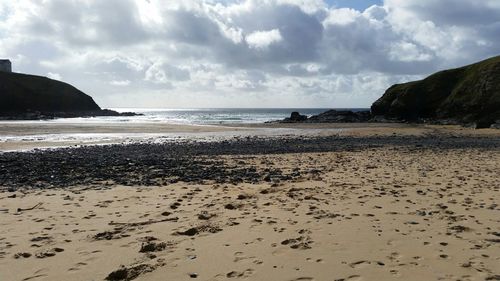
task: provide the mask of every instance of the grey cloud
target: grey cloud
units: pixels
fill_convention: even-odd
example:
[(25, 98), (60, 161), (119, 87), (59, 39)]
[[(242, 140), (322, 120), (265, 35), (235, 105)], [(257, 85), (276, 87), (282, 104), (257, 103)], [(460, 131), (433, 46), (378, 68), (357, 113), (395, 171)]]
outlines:
[(64, 55), (64, 51), (60, 49), (51, 42), (46, 40), (34, 40), (32, 41), (27, 41), (23, 42), (16, 46), (16, 52), (27, 54), (31, 54), (31, 56), (35, 57), (40, 60), (44, 60), (55, 59)]
[(166, 21), (163, 25), (167, 38), (179, 42), (196, 45), (207, 46), (214, 45), (218, 41), (223, 40), (223, 37), (217, 25), (205, 14), (197, 14), (192, 11), (182, 10), (175, 11), (169, 11), (163, 15)]
[(472, 1), (467, 0), (458, 2), (455, 0), (441, 0), (437, 1), (433, 0), (426, 0), (422, 1), (410, 0), (404, 4), (407, 10), (417, 15), (420, 19), (431, 21), (438, 25), (473, 26), (478, 26), (500, 21), (500, 9), (495, 9), (489, 5), (490, 0)]
[(40, 13), (35, 15), (28, 24), (27, 29), (33, 32), (35, 36), (43, 35), (43, 37), (49, 36), (58, 40), (62, 40), (75, 45), (89, 45), (93, 46), (106, 45), (110, 45), (133, 44), (138, 43), (149, 38), (149, 34), (141, 24), (135, 3), (130, 0), (115, 0), (83, 2), (79, 1), (55, 0), (49, 0), (42, 3), (37, 3)]
[(248, 67), (252, 68), (265, 66), (269, 64), (295, 63), (300, 62), (312, 61), (318, 58), (318, 46), (321, 41), (323, 29), (320, 20), (317, 15), (313, 15), (307, 14), (297, 6), (283, 4), (274, 6), (267, 5), (263, 5), (256, 8), (249, 13), (244, 13), (236, 15), (232, 17), (235, 26), (241, 27), (245, 34), (250, 34), (257, 31), (265, 31), (278, 29), (283, 39), (282, 41), (272, 45), (268, 48), (263, 50), (252, 50), (245, 44), (230, 46), (229, 52), (218, 52), (217, 57), (221, 59), (227, 59), (228, 63), (232, 63), (241, 67)]
[(188, 70), (171, 65), (166, 63), (160, 62), (156, 62), (147, 67), (144, 74), (144, 80), (151, 83), (156, 84), (172, 84), (172, 82), (183, 81), (187, 81), (191, 79), (190, 73)]
[(131, 63), (124, 59), (117, 57), (109, 59), (103, 58), (90, 58), (87, 61), (87, 66), (84, 68), (108, 80), (124, 80), (135, 81), (140, 80), (141, 75), (143, 71), (134, 68)]

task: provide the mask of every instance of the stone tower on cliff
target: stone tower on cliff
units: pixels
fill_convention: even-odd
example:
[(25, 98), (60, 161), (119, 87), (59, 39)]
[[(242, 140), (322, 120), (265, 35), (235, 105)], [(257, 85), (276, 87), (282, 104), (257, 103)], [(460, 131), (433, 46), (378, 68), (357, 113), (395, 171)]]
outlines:
[(6, 59), (0, 59), (0, 71), (5, 72), (12, 72), (12, 65), (10, 60)]

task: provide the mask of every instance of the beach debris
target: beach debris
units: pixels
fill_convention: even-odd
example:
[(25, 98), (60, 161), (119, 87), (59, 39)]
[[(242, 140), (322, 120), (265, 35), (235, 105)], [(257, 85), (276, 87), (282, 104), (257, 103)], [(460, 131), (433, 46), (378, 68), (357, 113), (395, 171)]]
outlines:
[(30, 208), (17, 208), (17, 212), (22, 212), (36, 209), (42, 206), (44, 204), (40, 202), (41, 203), (38, 203), (32, 207)]
[(126, 267), (122, 265), (120, 268), (110, 273), (105, 279), (105, 280), (114, 281), (127, 281), (135, 279), (141, 275), (142, 274), (154, 271), (156, 267), (148, 264), (140, 264), (135, 266), (130, 267)]
[(292, 239), (287, 239), (281, 242), (282, 245), (289, 245), (290, 248), (295, 249), (303, 249), (301, 250), (311, 249), (310, 243), (311, 245), (313, 242), (310, 237), (300, 236), (300, 237)]
[(178, 231), (174, 234), (181, 235), (190, 236), (194, 236), (202, 232), (215, 233), (222, 231), (222, 229), (216, 226), (208, 224), (204, 224), (206, 225), (202, 225), (195, 227), (189, 228), (188, 230), (184, 231)]
[(203, 220), (207, 220), (211, 219), (211, 218), (216, 216), (215, 214), (211, 214), (206, 211), (202, 211), (202, 213), (201, 211), (199, 215), (198, 213), (198, 219)]
[(196, 228), (191, 228), (185, 231), (178, 231), (177, 233), (178, 235), (193, 236), (199, 233), (198, 229)]
[(241, 207), (243, 205), (239, 204), (229, 203), (225, 205), (224, 208), (228, 210), (235, 210)]
[(15, 259), (24, 258), (28, 258), (32, 256), (32, 254), (31, 253), (23, 252), (19, 252), (21, 253), (16, 253), (14, 256)]
[(49, 241), (53, 240), (52, 239), (52, 237), (46, 236), (38, 236), (33, 238), (29, 241), (34, 242)]
[(108, 240), (119, 239), (130, 236), (131, 235), (126, 233), (132, 230), (135, 228), (127, 227), (126, 225), (122, 225), (114, 228), (113, 230), (100, 232), (92, 236), (92, 240), (98, 240), (96, 241), (103, 240)]
[(121, 222), (114, 222), (112, 221), (107, 224), (112, 225), (123, 226), (132, 227), (143, 226), (148, 225), (165, 222), (178, 221), (178, 217), (170, 217), (172, 218), (167, 218), (159, 220), (152, 220), (137, 222), (127, 222), (129, 223)]
[(165, 249), (167, 245), (165, 242), (155, 243), (157, 242), (146, 242), (141, 245), (141, 249), (138, 251), (142, 253), (151, 252), (156, 252), (165, 250)]
[(35, 257), (38, 258), (42, 259), (43, 258), (52, 257), (56, 255), (56, 251), (52, 249), (47, 250), (41, 251), (35, 254)]

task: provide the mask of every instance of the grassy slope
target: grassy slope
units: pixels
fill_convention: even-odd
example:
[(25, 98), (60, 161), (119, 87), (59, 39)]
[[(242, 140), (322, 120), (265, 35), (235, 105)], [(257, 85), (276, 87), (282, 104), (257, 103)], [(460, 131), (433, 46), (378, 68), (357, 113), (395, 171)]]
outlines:
[(481, 62), (460, 68), (442, 71), (434, 74), (422, 80), (401, 84), (397, 84), (388, 89), (384, 95), (372, 105), (372, 111), (374, 115), (382, 115), (406, 119), (429, 118), (454, 119), (464, 122), (491, 122), (500, 118), (500, 55)]

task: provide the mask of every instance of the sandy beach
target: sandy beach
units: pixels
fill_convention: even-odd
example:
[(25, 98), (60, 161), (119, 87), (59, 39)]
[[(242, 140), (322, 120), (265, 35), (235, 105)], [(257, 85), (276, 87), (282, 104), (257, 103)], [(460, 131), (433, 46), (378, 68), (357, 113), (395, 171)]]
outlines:
[[(335, 136), (319, 136), (310, 140), (293, 138), (238, 140), (231, 142), (196, 144), (171, 144), (97, 147), (28, 153), (0, 153), (0, 167), (9, 174), (1, 177), (0, 210), (0, 280), (329, 280), (500, 280), (500, 238), (499, 193), (500, 133), (494, 130), (475, 131), (453, 128), (378, 128), (355, 130)], [(82, 164), (78, 167), (71, 165), (72, 157)], [(112, 160), (94, 155), (109, 155)]]
[(73, 122), (69, 119), (65, 122), (39, 121), (0, 121), (0, 152), (51, 148), (70, 147), (86, 145), (95, 145), (174, 141), (185, 140), (208, 141), (257, 136), (266, 137), (297, 136), (355, 136), (359, 137), (368, 136), (419, 136), (437, 133), (451, 135), (498, 136), (498, 130), (492, 129), (475, 130), (458, 126), (444, 126), (417, 124), (383, 123), (300, 123), (294, 124), (278, 123), (207, 125), (176, 124), (157, 122)]

